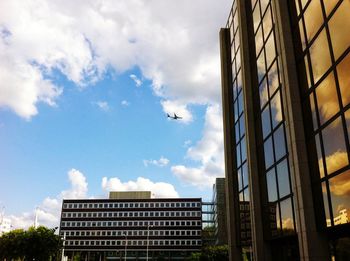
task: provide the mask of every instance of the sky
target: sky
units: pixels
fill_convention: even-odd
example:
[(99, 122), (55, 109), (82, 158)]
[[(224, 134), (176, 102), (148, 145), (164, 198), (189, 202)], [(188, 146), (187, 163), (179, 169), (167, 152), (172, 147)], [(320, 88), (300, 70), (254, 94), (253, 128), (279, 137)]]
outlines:
[[(107, 198), (109, 191), (151, 190), (154, 197), (201, 197), (205, 200), (211, 200), (214, 178), (224, 176), (224, 166), (219, 53), (219, 31), (226, 23), (231, 1), (189, 0), (172, 1), (168, 0), (54, 0), (0, 0), (0, 212), (12, 221), (13, 228), (25, 228), (32, 225), (36, 211), (39, 224), (53, 227), (58, 225), (62, 198)], [(182, 116), (181, 120), (172, 120), (166, 117), (167, 113)]]

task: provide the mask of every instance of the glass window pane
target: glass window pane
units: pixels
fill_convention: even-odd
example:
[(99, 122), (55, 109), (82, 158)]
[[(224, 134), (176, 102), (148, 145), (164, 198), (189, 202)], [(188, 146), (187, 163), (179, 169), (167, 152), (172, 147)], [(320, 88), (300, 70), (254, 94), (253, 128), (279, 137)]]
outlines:
[(326, 160), (326, 165), (327, 173), (330, 174), (347, 165), (348, 165), (348, 156), (346, 150), (344, 136), (343, 128), (342, 126), (340, 117), (339, 117), (334, 121), (322, 131), (324, 148)]
[(275, 61), (273, 65), (271, 67), (268, 73), (268, 77), (269, 89), (270, 96), (272, 96), (277, 88), (279, 87), (279, 81), (278, 72), (277, 61)]
[(266, 169), (270, 167), (273, 163), (274, 161), (273, 156), (273, 152), (272, 141), (271, 137), (267, 139), (264, 144), (264, 148), (265, 164)]
[(313, 124), (313, 128), (314, 130), (318, 129), (317, 117), (316, 114), (315, 107), (314, 96), (312, 92), (310, 95), (310, 105), (312, 114)]
[[(233, 82), (232, 89), (233, 87), (233, 99), (234, 101), (237, 95), (237, 85), (236, 78)], [(234, 63), (232, 63), (232, 72), (233, 78), (234, 78), (236, 74), (235, 69)]]
[(266, 64), (267, 68), (269, 68), (272, 62), (275, 58), (276, 57), (275, 42), (274, 33), (270, 34), (269, 38), (266, 43), (265, 45), (266, 59)]
[(339, 0), (325, 0), (324, 2), (323, 0), (327, 16), (329, 15), (334, 8), (336, 4), (337, 4)]
[(276, 212), (276, 220), (278, 233), (280, 233), (281, 226), (281, 222), (280, 213), (278, 207), (278, 205), (280, 204), (276, 203), (276, 209), (277, 207)]
[(303, 10), (304, 8), (309, 1), (310, 0), (301, 0), (301, 5)]
[(239, 199), (240, 201), (244, 201), (243, 194), (243, 192), (242, 192), (240, 193), (239, 194)]
[[(238, 31), (235, 34), (234, 38), (235, 52), (238, 57), (240, 54), (241, 53), (237, 52), (239, 48), (240, 44), (240, 37)], [(238, 64), (237, 63), (237, 68), (240, 67), (240, 60)]]
[(283, 123), (274, 133), (274, 142), (276, 161), (277, 161), (283, 157), (286, 153), (286, 149), (284, 132), (284, 128)]
[(238, 96), (238, 102), (239, 109), (238, 111), (240, 116), (241, 114), (242, 113), (244, 108), (243, 105), (244, 107), (243, 100), (243, 93), (242, 90)]
[(342, 98), (343, 106), (349, 105), (350, 101), (350, 54), (348, 54), (344, 59), (337, 67), (337, 71), (339, 84)]
[(243, 113), (240, 118), (240, 137), (243, 137), (245, 133), (245, 124), (244, 117), (244, 113)]
[(237, 122), (238, 118), (238, 103), (236, 100), (234, 103), (234, 107), (233, 105), (234, 109), (234, 121)]
[(236, 145), (239, 141), (240, 139), (239, 136), (240, 138), (239, 129), (239, 123), (237, 120), (237, 123), (235, 125), (235, 131)]
[[(238, 93), (241, 91), (242, 87), (242, 78), (241, 71), (240, 69), (237, 75), (237, 89)], [(240, 57), (240, 55), (237, 55), (237, 57)], [(238, 64), (237, 67), (238, 69)]]
[(263, 27), (265, 39), (265, 41), (272, 28), (272, 20), (270, 7), (269, 5), (268, 9), (265, 14), (263, 20)]
[(247, 163), (246, 161), (242, 167), (243, 181), (243, 185), (244, 187), (248, 185), (249, 183), (248, 176), (248, 172)]
[(254, 11), (253, 12), (254, 29), (254, 33), (255, 32), (259, 24), (261, 19), (260, 14), (260, 10), (259, 5), (258, 3), (255, 7)]
[(275, 170), (273, 167), (273, 169), (269, 171), (266, 175), (268, 194), (268, 198), (269, 202), (273, 202), (277, 201), (277, 188), (276, 181)]
[(350, 213), (350, 172), (348, 169), (347, 171), (338, 175), (334, 177), (329, 180), (329, 185), (331, 196), (331, 200), (333, 213), (333, 217), (334, 225), (338, 225), (350, 222), (348, 216)]
[(324, 79), (316, 89), (316, 93), (318, 109), (319, 113), (320, 121), (321, 125), (325, 123), (327, 121), (339, 111), (339, 105), (335, 82), (333, 73), (331, 73)]
[(257, 32), (255, 38), (256, 52), (257, 56), (259, 54), (261, 49), (263, 45), (263, 39), (262, 30), (262, 26), (259, 26), (259, 28)]
[(256, 1), (257, 0), (251, 0), (252, 9), (253, 8), (254, 8)]
[(261, 81), (265, 74), (266, 73), (265, 64), (264, 52), (261, 52), (258, 58), (257, 57), (257, 62), (258, 74), (259, 82)]
[(325, 214), (326, 219), (327, 227), (331, 226), (331, 222), (329, 208), (328, 202), (326, 182), (322, 182), (322, 189), (323, 199)]
[(306, 55), (304, 59), (305, 64), (307, 81), (308, 86), (310, 89), (311, 85), (310, 70), (309, 63)]
[[(311, 62), (313, 73), (314, 83), (316, 83), (323, 75), (330, 66), (331, 65), (331, 61), (328, 43), (327, 40), (325, 29), (320, 33), (320, 34), (312, 45), (310, 49), (310, 54)], [(317, 0), (312, 0), (315, 1)]]
[(297, 13), (298, 16), (300, 13), (299, 1), (297, 0), (295, 0), (295, 4)]
[(281, 198), (290, 194), (291, 193), (290, 188), (289, 176), (288, 169), (288, 165), (287, 160), (285, 160), (278, 164), (276, 168), (277, 172), (278, 184), (279, 190), (279, 194), (280, 198)]
[(260, 102), (261, 108), (264, 107), (264, 106), (268, 100), (268, 93), (267, 89), (266, 76), (259, 86)]
[(302, 50), (305, 50), (306, 46), (305, 34), (304, 29), (303, 23), (301, 19), (299, 22), (299, 29), (301, 42), (302, 46)]
[(266, 106), (262, 113), (262, 121), (263, 135), (264, 139), (271, 131), (270, 114), (269, 110), (269, 106)]
[(325, 176), (323, 162), (321, 150), (320, 140), (319, 135), (317, 135), (315, 136), (316, 144), (317, 154), (319, 169), (321, 179), (322, 178)]
[(294, 220), (292, 212), (293, 212), (291, 199), (289, 198), (280, 203), (281, 211), (282, 229), (284, 235), (294, 233)]
[(244, 193), (244, 199), (245, 201), (249, 201), (250, 199), (249, 190), (250, 189), (246, 188), (243, 193)]
[(350, 8), (350, 1), (343, 1), (330, 20), (328, 24), (331, 37), (331, 41), (332, 43), (335, 60), (337, 60), (342, 53), (350, 46), (350, 32), (349, 34), (350, 22), (349, 16)]
[(243, 162), (245, 161), (247, 157), (246, 152), (246, 145), (245, 138), (243, 138), (241, 142), (241, 154), (242, 162)]
[[(236, 64), (237, 70), (239, 70), (241, 66), (241, 62), (240, 49), (238, 49), (236, 57)], [(243, 85), (239, 84), (238, 87), (240, 87)]]
[[(234, 39), (234, 31), (233, 24), (230, 24), (230, 37), (231, 43)], [(233, 46), (232, 44), (232, 48), (233, 50)]]
[(261, 12), (263, 15), (265, 11), (268, 4), (270, 0), (260, 0), (261, 6)]
[(238, 189), (239, 191), (242, 190), (243, 186), (242, 185), (242, 168), (240, 168), (237, 170), (238, 182)]
[(238, 14), (237, 9), (235, 9), (234, 16), (234, 24), (235, 32), (238, 26)]
[(347, 131), (349, 139), (350, 139), (350, 110), (347, 110), (345, 113), (346, 123), (347, 127)]
[(277, 92), (273, 98), (272, 97), (271, 104), (271, 117), (273, 128), (275, 128), (282, 120), (282, 111), (280, 95), (280, 91), (277, 91)]
[(323, 18), (320, 0), (312, 0), (310, 4), (308, 6), (304, 14), (305, 24), (307, 36), (308, 41), (312, 40), (311, 39), (316, 33), (321, 26), (323, 22)]
[[(270, 212), (273, 208), (275, 210), (274, 217), (275, 215), (275, 220), (272, 220), (272, 212), (271, 214), (271, 227), (273, 226), (277, 229), (272, 229), (271, 232), (272, 236), (277, 236), (281, 233), (280, 228), (281, 230), (281, 224), (280, 213), (278, 207), (278, 203), (274, 203), (274, 207), (271, 203), (270, 208)], [(273, 221), (274, 223), (273, 225), (272, 223)]]
[(237, 162), (237, 166), (240, 166), (242, 162), (241, 160), (240, 145), (239, 143), (236, 148), (236, 155), (237, 159), (236, 157)]

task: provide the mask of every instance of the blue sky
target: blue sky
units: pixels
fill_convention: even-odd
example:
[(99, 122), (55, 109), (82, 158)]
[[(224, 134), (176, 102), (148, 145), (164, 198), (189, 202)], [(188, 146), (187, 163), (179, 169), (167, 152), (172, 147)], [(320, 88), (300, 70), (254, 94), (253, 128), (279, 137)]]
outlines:
[[(181, 1), (175, 5), (172, 1), (78, 1), (73, 3), (66, 1), (29, 0), (24, 8), (19, 1), (0, 1), (0, 83), (0, 206), (5, 207), (5, 216), (11, 218), (14, 227), (26, 227), (32, 223), (35, 208), (38, 207), (39, 223), (50, 226), (58, 223), (61, 198), (106, 197), (109, 190), (151, 189), (155, 197), (201, 197), (211, 199), (211, 186), (216, 176), (224, 176), (220, 91), (218, 35), (220, 27), (224, 26), (231, 1), (224, 1), (219, 5), (210, 1)], [(169, 120), (165, 115), (175, 113), (184, 117), (181, 121)], [(14, 19), (18, 13), (22, 19)]]

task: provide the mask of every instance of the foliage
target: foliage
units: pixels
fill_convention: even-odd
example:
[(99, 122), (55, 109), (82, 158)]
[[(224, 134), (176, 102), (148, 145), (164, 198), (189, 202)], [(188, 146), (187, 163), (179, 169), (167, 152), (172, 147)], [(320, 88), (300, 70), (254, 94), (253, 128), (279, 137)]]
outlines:
[(220, 246), (212, 246), (204, 247), (201, 252), (193, 253), (192, 254), (187, 260), (194, 261), (224, 261), (228, 260), (228, 247), (227, 245), (224, 245)]
[(62, 241), (60, 237), (54, 234), (55, 230), (41, 226), (37, 228), (31, 227), (27, 231), (20, 229), (11, 231), (11, 232), (3, 234), (0, 238), (0, 260), (6, 259), (7, 260), (15, 259), (26, 260), (47, 261), (53, 256), (57, 254), (60, 249), (62, 245)]
[(76, 254), (75, 254), (73, 258), (73, 261), (80, 261), (81, 259), (80, 253)]

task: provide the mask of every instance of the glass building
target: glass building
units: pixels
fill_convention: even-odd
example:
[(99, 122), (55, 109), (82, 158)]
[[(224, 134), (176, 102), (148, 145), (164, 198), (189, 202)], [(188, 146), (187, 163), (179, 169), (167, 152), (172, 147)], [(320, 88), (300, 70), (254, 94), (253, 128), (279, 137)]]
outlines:
[(350, 73), (350, 0), (234, 0), (226, 26), (220, 32), (225, 151), (227, 197), (228, 203), (228, 223), (230, 254), (231, 260), (350, 260)]

